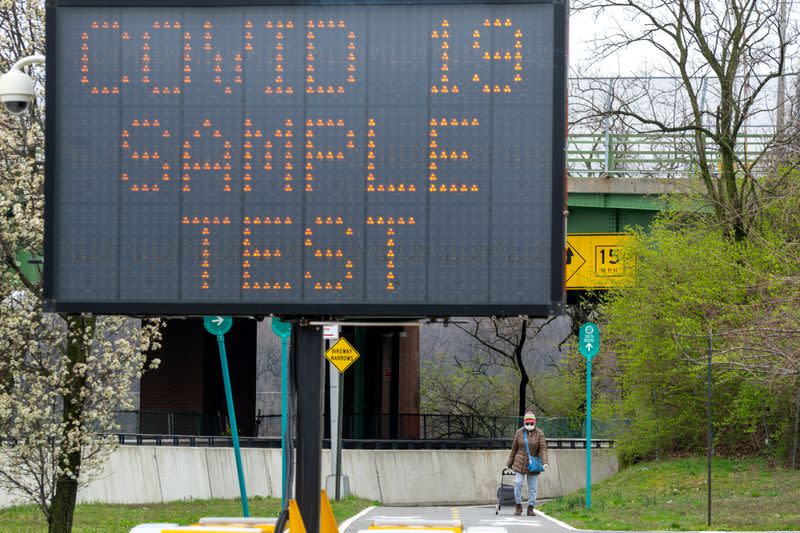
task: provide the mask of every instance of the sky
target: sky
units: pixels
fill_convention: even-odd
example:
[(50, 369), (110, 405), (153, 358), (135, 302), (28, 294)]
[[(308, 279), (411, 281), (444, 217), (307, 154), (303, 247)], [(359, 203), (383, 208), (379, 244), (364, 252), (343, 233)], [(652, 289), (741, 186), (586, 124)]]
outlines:
[[(572, 13), (570, 18), (569, 39), (569, 48), (570, 64), (572, 69), (590, 61), (592, 57), (592, 49), (591, 40), (613, 30), (617, 25), (614, 16), (620, 16), (620, 10), (615, 10), (616, 15), (605, 14), (596, 21), (593, 14), (588, 12)], [(646, 45), (635, 46), (631, 47), (622, 54), (607, 59), (601, 63), (600, 70), (603, 76), (632, 75), (642, 68), (659, 61), (659, 54)], [(789, 2), (789, 13), (790, 27), (800, 27), (800, 2)]]

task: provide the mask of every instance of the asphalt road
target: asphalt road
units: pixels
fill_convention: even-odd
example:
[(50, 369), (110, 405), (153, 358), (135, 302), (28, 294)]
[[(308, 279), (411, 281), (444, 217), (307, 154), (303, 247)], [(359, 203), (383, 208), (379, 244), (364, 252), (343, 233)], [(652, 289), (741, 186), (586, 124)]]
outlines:
[[(375, 519), (437, 520), (461, 520), (464, 529), (475, 527), (503, 527), (510, 533), (563, 533), (571, 530), (542, 515), (537, 510), (537, 516), (529, 517), (525, 515), (517, 517), (513, 515), (514, 507), (504, 507), (497, 516), (494, 505), (486, 506), (438, 507), (377, 507), (350, 523), (345, 533), (356, 533), (361, 530), (366, 530)], [(528, 509), (524, 505), (523, 513)]]
[[(375, 519), (433, 520), (458, 520), (462, 522), (464, 529), (479, 527), (503, 527), (510, 533), (576, 533), (575, 529), (565, 525), (541, 514), (537, 509), (535, 517), (528, 517), (524, 515), (519, 517), (513, 515), (514, 507), (502, 508), (499, 515), (495, 515), (495, 508), (493, 504), (484, 506), (438, 507), (375, 507), (352, 521), (345, 529), (341, 529), (341, 533), (357, 533), (368, 528)], [(594, 533), (589, 530), (576, 530), (582, 533)], [(765, 532), (758, 533), (793, 533), (791, 532)], [(440, 529), (434, 533), (443, 533)], [(527, 507), (523, 506), (523, 514)], [(687, 533), (701, 533), (699, 532), (683, 532)], [(659, 533), (657, 532), (642, 532), (646, 533)]]

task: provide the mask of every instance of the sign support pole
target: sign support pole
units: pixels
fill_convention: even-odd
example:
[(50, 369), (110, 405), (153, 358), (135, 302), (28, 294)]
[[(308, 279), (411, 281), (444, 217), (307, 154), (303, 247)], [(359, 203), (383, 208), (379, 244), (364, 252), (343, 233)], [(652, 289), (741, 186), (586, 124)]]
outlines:
[(291, 335), (291, 324), (284, 322), (277, 318), (272, 318), (272, 330), (281, 339), (281, 441), (282, 459), (281, 504), (281, 509), (287, 509), (291, 489), (288, 485), (287, 480), (288, 467), (292, 459), (289, 453), (289, 433), (288, 429), (289, 423), (288, 409), (289, 387), (288, 341)]
[(591, 439), (592, 417), (591, 406), (592, 408), (592, 359), (599, 352), (600, 346), (600, 334), (599, 327), (590, 321), (582, 324), (579, 330), (579, 352), (585, 357), (587, 365), (586, 386), (586, 419), (585, 424), (586, 446), (586, 492), (585, 507), (591, 509), (591, 450), (592, 446)]
[(321, 458), (323, 427), (323, 388), (324, 380), (323, 363), (324, 359), (320, 358), (323, 343), (321, 326), (304, 326), (298, 325), (293, 327), (293, 339), (291, 355), (294, 364), (297, 388), (296, 437), (297, 446), (296, 461), (296, 497), (307, 533), (319, 533), (320, 513)]
[(288, 388), (289, 384), (288, 375), (288, 339), (285, 337), (281, 337), (281, 411), (282, 415), (281, 420), (282, 467), (282, 480), (281, 489), (282, 509), (288, 509), (289, 491), (290, 489), (287, 484), (287, 475), (288, 465), (291, 459), (288, 453), (288, 426), (289, 422), (288, 415)]
[(234, 320), (229, 316), (218, 316), (205, 316), (203, 320), (206, 331), (215, 336), (218, 344), (225, 395), (236, 464), (243, 516), (250, 517), (242, 464), (238, 433), (227, 359), (224, 336), (231, 328)]
[(712, 365), (713, 343), (713, 333), (709, 325), (707, 364), (707, 388), (706, 403), (707, 425), (707, 527), (711, 528), (712, 514), (712, 472), (713, 444), (713, 429), (711, 417), (712, 403), (711, 388), (712, 390)]
[(219, 348), (225, 393), (236, 462), (240, 494), (243, 516), (248, 517), (250, 516), (244, 476), (241, 457), (241, 453), (231, 387), (224, 339), (224, 335), (217, 335), (217, 340)]
[(591, 435), (592, 415), (591, 411), (592, 399), (591, 388), (592, 390), (592, 358), (587, 356), (586, 401), (586, 504), (586, 509), (591, 508)]
[[(341, 384), (338, 380), (339, 371), (333, 363), (328, 363), (329, 375), (329, 382), (330, 422), (330, 441), (331, 463), (331, 470), (330, 474), (335, 477), (338, 467), (337, 462), (339, 458), (337, 451), (337, 447), (339, 444), (338, 431), (339, 429), (338, 418), (341, 414), (339, 406), (340, 397), (338, 388)], [(330, 348), (330, 340), (325, 338), (324, 342), (326, 351)], [(327, 479), (326, 481), (326, 490), (327, 488)]]
[(343, 398), (344, 375), (340, 371), (338, 374), (338, 407), (337, 430), (337, 434), (336, 438), (337, 442), (336, 457), (335, 486), (335, 500), (340, 502), (341, 494), (341, 482), (342, 460), (342, 452)]

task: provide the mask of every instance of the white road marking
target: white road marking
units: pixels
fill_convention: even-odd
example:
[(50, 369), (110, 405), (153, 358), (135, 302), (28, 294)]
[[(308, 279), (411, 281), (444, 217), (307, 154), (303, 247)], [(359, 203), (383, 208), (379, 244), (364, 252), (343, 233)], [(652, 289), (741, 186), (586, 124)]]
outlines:
[(361, 518), (376, 508), (375, 506), (370, 506), (372, 507), (368, 507), (357, 514), (344, 521), (339, 527), (340, 533), (345, 533), (347, 529), (352, 523)]
[(370, 519), (377, 520), (424, 520), (424, 517), (418, 516), (385, 516), (382, 515), (378, 516), (374, 516)]
[(563, 528), (574, 531), (577, 531), (578, 529), (568, 524), (546, 514), (538, 510), (537, 509), (537, 514), (540, 515)]
[(487, 519), (481, 520), (481, 521), (497, 527), (512, 526), (541, 527), (544, 525), (537, 521), (533, 520), (529, 517), (525, 519), (518, 518), (504, 517), (505, 518)]

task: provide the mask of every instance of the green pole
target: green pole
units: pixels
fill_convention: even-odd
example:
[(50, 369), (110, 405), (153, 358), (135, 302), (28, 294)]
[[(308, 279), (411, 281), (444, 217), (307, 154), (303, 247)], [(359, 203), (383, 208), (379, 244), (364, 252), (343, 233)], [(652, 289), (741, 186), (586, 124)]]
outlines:
[(282, 335), (281, 340), (281, 377), (281, 432), (282, 462), (281, 509), (288, 509), (288, 496), (287, 475), (288, 465), (291, 458), (288, 453), (288, 382), (288, 338)]
[(586, 402), (586, 509), (591, 508), (591, 425), (592, 421), (591, 406), (592, 400), (591, 391), (592, 369), (592, 357), (587, 357)]
[(288, 504), (290, 489), (287, 482), (288, 468), (292, 458), (289, 453), (289, 418), (288, 414), (289, 396), (288, 348), (288, 342), (291, 335), (292, 326), (290, 322), (285, 322), (274, 316), (271, 326), (273, 331), (280, 339), (281, 343), (281, 442), (282, 456), (281, 495), (281, 509), (288, 509)]
[(248, 517), (250, 516), (244, 478), (239, 440), (229, 375), (225, 345), (224, 338), (224, 334), (219, 334), (217, 338), (219, 348), (223, 379), (231, 431), (235, 455), (243, 516)]

